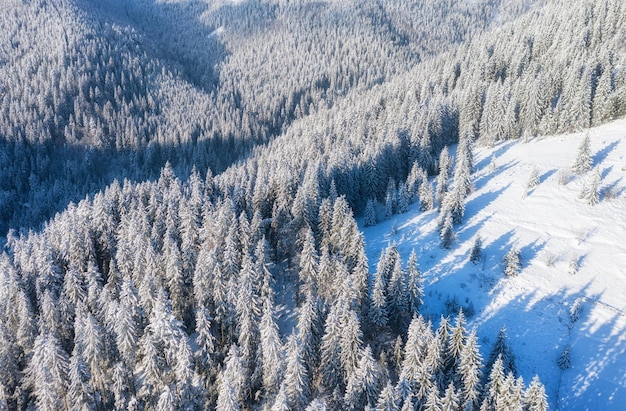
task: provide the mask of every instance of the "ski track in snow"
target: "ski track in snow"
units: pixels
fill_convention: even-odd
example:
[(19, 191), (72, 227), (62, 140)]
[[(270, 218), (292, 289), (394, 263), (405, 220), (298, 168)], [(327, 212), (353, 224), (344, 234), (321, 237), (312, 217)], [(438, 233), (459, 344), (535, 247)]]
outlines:
[[(413, 248), (418, 255), (425, 286), (425, 303), (421, 313), (436, 324), (442, 314), (446, 314), (445, 301), (456, 298), (460, 306), (473, 308), (475, 312), (468, 322), (468, 327), (477, 326), (483, 357), (487, 356), (501, 326), (506, 325), (509, 342), (516, 357), (517, 368), (527, 385), (536, 373), (546, 387), (550, 409), (623, 410), (626, 399), (626, 118), (588, 130), (594, 162), (600, 172), (602, 196), (609, 188), (616, 196), (603, 199), (593, 207), (578, 198), (585, 176), (572, 175), (566, 185), (558, 185), (559, 169), (570, 169), (586, 131), (569, 135), (534, 138), (529, 141), (503, 142), (491, 148), (475, 148), (475, 191), (468, 196), (463, 224), (455, 228), (457, 239), (450, 250), (440, 249), (436, 211), (419, 212), (415, 203), (406, 214), (398, 215), (373, 227), (363, 228), (372, 272), (383, 249), (391, 242), (395, 242), (405, 262)], [(505, 278), (501, 259), (513, 244), (521, 251), (522, 269), (517, 277)], [(483, 263), (476, 265), (469, 262), (469, 252), (477, 234), (483, 239)], [(567, 344), (571, 347), (571, 368), (561, 372), (556, 361)], [(533, 166), (539, 170), (540, 184), (524, 197), (528, 175)], [(582, 314), (574, 324), (570, 321), (569, 308), (578, 297), (582, 302)], [(576, 258), (580, 265), (577, 275), (568, 273), (569, 262)], [(489, 167), (493, 154), (497, 166), (494, 171)]]

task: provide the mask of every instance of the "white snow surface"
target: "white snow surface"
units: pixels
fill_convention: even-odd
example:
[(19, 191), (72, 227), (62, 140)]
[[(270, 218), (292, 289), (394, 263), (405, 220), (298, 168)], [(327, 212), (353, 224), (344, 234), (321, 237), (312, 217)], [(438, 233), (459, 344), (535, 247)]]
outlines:
[[(571, 410), (624, 410), (626, 400), (626, 118), (576, 134), (535, 138), (528, 141), (505, 141), (492, 148), (480, 147), (475, 149), (474, 192), (467, 197), (463, 223), (456, 228), (457, 239), (450, 250), (441, 249), (437, 227), (437, 211), (419, 212), (415, 203), (408, 212), (363, 230), (366, 240), (371, 269), (375, 270), (381, 251), (391, 242), (395, 242), (404, 261), (415, 248), (424, 279), (425, 299), (422, 313), (436, 325), (441, 314), (453, 314), (446, 307), (446, 300), (456, 299), (459, 305), (475, 313), (468, 320), (468, 327), (477, 326), (482, 355), (486, 358), (501, 327), (506, 326), (509, 343), (515, 355), (518, 371), (527, 385), (536, 374), (546, 387), (550, 409)], [(585, 133), (589, 133), (594, 163), (601, 175), (601, 201), (593, 206), (578, 198), (582, 185), (589, 176), (572, 176), (566, 186), (558, 183), (559, 169), (570, 169)], [(504, 277), (502, 258), (513, 244), (521, 251), (522, 269), (517, 277)], [(483, 262), (477, 266), (469, 261), (469, 251), (477, 234), (483, 239)], [(539, 170), (540, 184), (524, 197), (528, 175), (533, 166)], [(561, 371), (556, 363), (561, 353), (569, 344), (571, 355), (571, 368)], [(568, 310), (578, 297), (582, 299), (582, 312), (579, 319), (572, 323)], [(572, 258), (581, 263), (577, 274), (568, 274), (568, 268)], [(493, 155), (497, 167), (489, 167)]]

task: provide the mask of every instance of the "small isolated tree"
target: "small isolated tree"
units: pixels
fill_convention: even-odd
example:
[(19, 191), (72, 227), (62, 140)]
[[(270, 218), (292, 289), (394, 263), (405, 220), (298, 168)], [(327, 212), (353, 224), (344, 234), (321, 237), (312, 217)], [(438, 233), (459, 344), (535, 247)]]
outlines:
[(557, 173), (557, 181), (559, 185), (566, 185), (569, 181), (571, 177), (571, 172), (566, 168), (561, 168)]
[(373, 226), (377, 224), (376, 212), (374, 204), (374, 201), (370, 198), (367, 202), (366, 207), (364, 211), (364, 226), (367, 227)]
[(579, 262), (578, 258), (575, 257), (571, 259), (569, 263), (568, 272), (570, 275), (574, 275), (577, 274), (580, 267), (579, 266)]
[(591, 170), (593, 163), (591, 156), (589, 134), (586, 134), (584, 139), (580, 146), (579, 145), (577, 156), (574, 163), (572, 167), (572, 171), (577, 174), (581, 175)]
[(567, 369), (571, 367), (571, 358), (570, 349), (569, 345), (564, 348), (557, 362), (558, 365), (561, 370), (563, 370)]
[(476, 265), (481, 261), (482, 257), (482, 240), (480, 236), (476, 236), (474, 243), (470, 252), (470, 257), (469, 257), (471, 262)]
[(504, 274), (508, 276), (508, 277), (512, 277), (516, 276), (519, 272), (521, 268), (521, 258), (519, 250), (514, 246), (512, 246), (505, 256), (504, 261), (505, 259), (505, 265)]
[(600, 174), (597, 168), (595, 168), (591, 176), (589, 183), (584, 185), (584, 193), (580, 192), (587, 204), (591, 205), (595, 205), (599, 202), (600, 198), (600, 188), (599, 190), (600, 182)]
[(577, 298), (574, 302), (570, 307), (569, 310), (569, 314), (570, 320), (572, 324), (579, 320), (582, 310), (582, 298)]
[(526, 189), (530, 191), (531, 190), (539, 185), (540, 180), (539, 179), (539, 173), (537, 168), (536, 167), (532, 167), (529, 174), (526, 185)]

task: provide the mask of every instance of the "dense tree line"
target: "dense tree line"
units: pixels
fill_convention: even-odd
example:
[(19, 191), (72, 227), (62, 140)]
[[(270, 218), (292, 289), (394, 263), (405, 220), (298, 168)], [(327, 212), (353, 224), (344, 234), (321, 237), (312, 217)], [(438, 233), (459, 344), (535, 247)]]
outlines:
[(39, 233), (17, 236), (11, 233), (1, 258), (2, 272), (0, 333), (2, 369), (0, 405), (10, 408), (67, 409), (303, 409), (310, 405), (330, 409), (405, 409), (505, 409), (509, 406), (546, 409), (544, 389), (537, 380), (527, 387), (502, 365), (512, 359), (503, 339), (489, 368), (484, 368), (474, 330), (467, 330), (462, 311), (453, 325), (444, 317), (436, 328), (421, 316), (422, 281), (415, 253), (405, 264), (392, 244), (380, 257), (372, 286), (362, 238), (345, 197), (325, 198), (310, 207), (306, 199), (293, 201), (292, 207), (307, 209), (317, 224), (275, 213), (267, 220), (256, 209), (238, 203), (210, 177), (202, 179), (196, 171), (182, 183), (167, 164), (156, 182), (115, 184), (57, 216)]

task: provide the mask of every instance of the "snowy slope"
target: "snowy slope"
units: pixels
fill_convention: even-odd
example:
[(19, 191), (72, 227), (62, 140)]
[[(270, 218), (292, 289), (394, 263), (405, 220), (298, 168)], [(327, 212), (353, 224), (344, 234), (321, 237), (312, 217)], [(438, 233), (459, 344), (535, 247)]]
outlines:
[[(413, 248), (417, 252), (425, 281), (425, 302), (423, 313), (435, 322), (442, 314), (450, 314), (455, 310), (453, 301), (473, 313), (468, 326), (478, 326), (483, 357), (487, 355), (500, 328), (506, 326), (510, 344), (516, 356), (518, 370), (527, 384), (537, 373), (546, 387), (551, 409), (625, 409), (626, 399), (626, 118), (589, 131), (594, 162), (600, 172), (603, 194), (599, 204), (592, 206), (577, 198), (586, 177), (572, 176), (566, 185), (559, 185), (559, 170), (571, 167), (585, 133), (538, 138), (525, 142), (504, 142), (492, 148), (475, 149), (476, 171), (474, 177), (475, 191), (467, 198), (464, 223), (456, 229), (457, 239), (450, 251), (439, 248), (436, 211), (421, 213), (414, 204), (409, 212), (364, 230), (371, 265), (374, 270), (382, 248), (395, 241), (405, 261)], [(517, 277), (507, 279), (503, 274), (502, 258), (513, 244), (521, 251), (523, 268)], [(477, 266), (468, 261), (469, 251), (477, 234), (483, 239), (483, 262)], [(556, 362), (567, 345), (571, 346), (571, 368), (562, 372)], [(532, 166), (539, 170), (540, 184), (525, 196), (527, 179)], [(571, 305), (579, 298), (583, 309), (580, 318), (572, 323), (569, 313)], [(569, 274), (568, 270), (572, 258), (581, 263), (577, 274)], [(493, 157), (496, 167), (490, 166)]]

